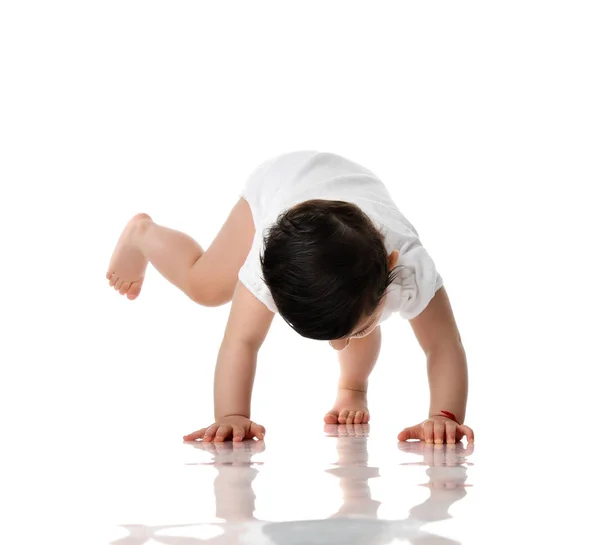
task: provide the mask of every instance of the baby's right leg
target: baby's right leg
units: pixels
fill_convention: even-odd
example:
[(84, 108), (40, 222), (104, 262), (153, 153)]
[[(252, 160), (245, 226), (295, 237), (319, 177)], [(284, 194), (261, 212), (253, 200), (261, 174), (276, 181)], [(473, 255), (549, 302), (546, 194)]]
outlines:
[(111, 286), (130, 299), (135, 299), (140, 293), (148, 261), (168, 280), (196, 302), (205, 306), (217, 306), (230, 302), (237, 280), (237, 275), (251, 248), (255, 230), (251, 212), (247, 201), (241, 198), (233, 208), (225, 223), (208, 249), (204, 251), (199, 244), (186, 234), (154, 223), (148, 214), (138, 214), (131, 219), (125, 228), (114, 251), (106, 276)]

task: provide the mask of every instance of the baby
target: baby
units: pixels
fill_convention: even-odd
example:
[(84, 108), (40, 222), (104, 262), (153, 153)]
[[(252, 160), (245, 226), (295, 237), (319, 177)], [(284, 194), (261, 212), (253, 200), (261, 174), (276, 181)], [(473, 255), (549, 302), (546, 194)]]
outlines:
[(454, 443), (466, 436), (469, 442), (475, 441), (472, 429), (464, 425), (468, 385), (466, 357), (447, 294), (435, 264), (419, 240), (417, 231), (398, 209), (383, 184), (371, 171), (339, 155), (308, 150), (281, 154), (261, 164), (249, 177), (237, 202), (210, 247), (205, 251), (188, 235), (157, 224), (146, 214), (137, 214), (127, 224), (114, 250), (106, 276), (111, 287), (132, 301), (140, 294), (148, 262), (194, 301), (207, 307), (233, 303), (218, 355), (214, 381), (214, 424), (183, 437), (187, 440), (219, 441), (264, 438), (265, 428), (250, 419), (251, 396), (258, 352), (277, 312), (302, 337), (327, 341), (337, 352), (341, 368), (336, 401), (323, 420), (330, 425), (368, 423), (367, 384), (381, 347), (381, 324), (395, 311), (408, 320), (426, 357), (430, 391), (429, 418), (400, 432), (398, 440), (416, 439), (436, 443)]

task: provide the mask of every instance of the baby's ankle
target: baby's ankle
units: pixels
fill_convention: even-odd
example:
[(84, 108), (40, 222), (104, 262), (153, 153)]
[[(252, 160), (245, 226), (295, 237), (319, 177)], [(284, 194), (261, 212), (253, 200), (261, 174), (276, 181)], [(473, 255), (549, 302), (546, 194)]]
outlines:
[(147, 234), (149, 229), (151, 228), (154, 223), (150, 216), (146, 214), (138, 214), (135, 218), (134, 228), (132, 231), (132, 241), (138, 246), (142, 245)]
[(342, 393), (346, 392), (348, 393), (363, 394), (367, 393), (368, 382), (360, 383), (354, 383), (340, 382), (338, 385), (338, 392)]

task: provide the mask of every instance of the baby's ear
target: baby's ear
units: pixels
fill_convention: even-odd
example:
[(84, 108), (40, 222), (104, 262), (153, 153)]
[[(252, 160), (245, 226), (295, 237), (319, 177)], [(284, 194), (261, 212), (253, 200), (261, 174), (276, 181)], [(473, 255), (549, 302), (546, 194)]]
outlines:
[(388, 269), (391, 270), (397, 265), (399, 259), (399, 255), (400, 255), (398, 250), (394, 250), (389, 254), (388, 259)]

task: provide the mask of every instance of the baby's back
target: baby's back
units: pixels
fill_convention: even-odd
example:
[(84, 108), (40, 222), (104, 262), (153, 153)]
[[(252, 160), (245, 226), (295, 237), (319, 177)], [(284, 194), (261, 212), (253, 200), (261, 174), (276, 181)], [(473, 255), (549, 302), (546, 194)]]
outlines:
[(384, 236), (387, 253), (397, 249), (400, 253), (399, 264), (406, 269), (393, 284), (388, 303), (389, 310), (404, 310), (403, 315), (408, 318), (420, 311), (442, 284), (442, 280), (431, 258), (421, 244), (417, 230), (399, 210), (384, 184), (372, 171), (340, 155), (312, 150), (302, 150), (279, 155), (264, 162), (255, 169), (248, 179), (241, 194), (249, 203), (256, 229), (254, 242), (245, 264), (240, 271), (239, 279), (275, 313), (276, 308), (261, 275), (259, 257), (264, 250), (263, 238), (269, 226), (275, 223), (279, 214), (298, 203), (313, 199), (337, 200), (355, 203), (374, 223)]
[(402, 227), (417, 231), (399, 211), (382, 181), (370, 170), (340, 155), (312, 150), (304, 150), (282, 154), (270, 159), (259, 166), (248, 179), (243, 195), (249, 202), (256, 225), (263, 227), (274, 222), (278, 214), (296, 204), (311, 199), (341, 200), (354, 203), (382, 227), (388, 227), (387, 223), (401, 222)]

